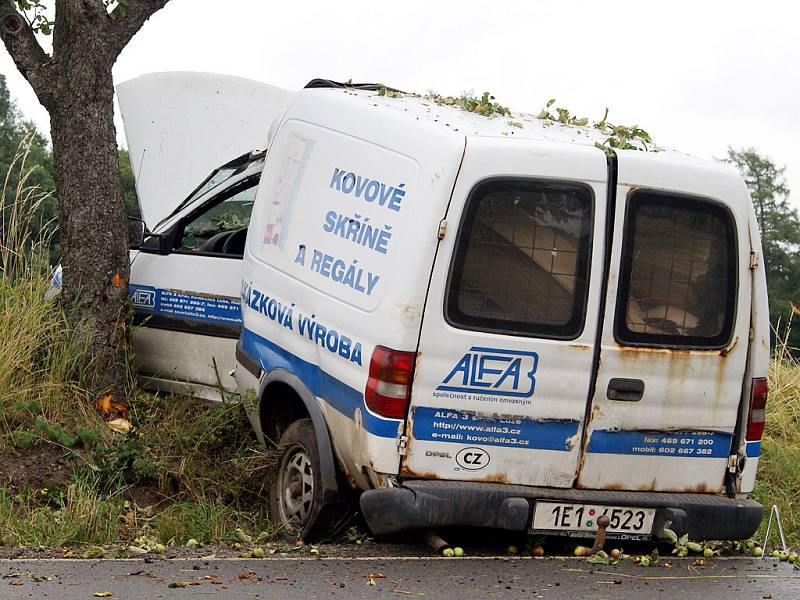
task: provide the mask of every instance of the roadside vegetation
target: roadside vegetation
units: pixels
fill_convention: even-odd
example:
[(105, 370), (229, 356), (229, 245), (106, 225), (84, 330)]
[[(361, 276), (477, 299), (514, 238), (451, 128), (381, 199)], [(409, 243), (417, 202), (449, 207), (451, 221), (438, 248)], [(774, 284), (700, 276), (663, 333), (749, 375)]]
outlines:
[(187, 397), (159, 396), (146, 393), (133, 386), (127, 405), (95, 406), (85, 386), (85, 362), (79, 358), (88, 351), (88, 343), (73, 334), (57, 301), (45, 299), (51, 283), (47, 229), (39, 221), (41, 205), (51, 197), (32, 182), (27, 143), (11, 162), (9, 172), (18, 176), (5, 178), (0, 227), (0, 546), (53, 547), (118, 544), (150, 548), (157, 544), (216, 543), (251, 538), (269, 541), (276, 532), (266, 517), (266, 490), (275, 461), (273, 454), (259, 446), (239, 402), (233, 399), (217, 409)]
[[(778, 344), (771, 364), (765, 433), (761, 445), (761, 456), (754, 497), (765, 506), (765, 517), (757, 538), (762, 541), (766, 528), (766, 520), (772, 505), (778, 506), (788, 543), (795, 547), (800, 545), (800, 360), (788, 348), (785, 341), (789, 336), (791, 322), (786, 330), (787, 335), (783, 342)], [(773, 531), (770, 536), (773, 543), (778, 543), (778, 536), (773, 523)]]

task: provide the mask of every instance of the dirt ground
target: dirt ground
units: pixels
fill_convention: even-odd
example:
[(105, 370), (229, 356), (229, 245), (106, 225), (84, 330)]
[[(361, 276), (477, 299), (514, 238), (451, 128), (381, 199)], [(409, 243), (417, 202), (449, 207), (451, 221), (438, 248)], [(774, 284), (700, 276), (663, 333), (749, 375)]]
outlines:
[(52, 444), (41, 444), (22, 450), (14, 450), (9, 453), (0, 452), (0, 485), (5, 487), (12, 492), (26, 486), (36, 489), (60, 487), (68, 483), (73, 472), (75, 458), (72, 453)]

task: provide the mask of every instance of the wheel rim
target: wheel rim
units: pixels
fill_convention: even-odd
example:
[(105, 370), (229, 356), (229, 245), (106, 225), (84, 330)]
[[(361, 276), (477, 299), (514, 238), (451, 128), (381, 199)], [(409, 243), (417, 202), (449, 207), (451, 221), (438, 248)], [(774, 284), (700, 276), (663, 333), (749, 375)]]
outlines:
[(308, 520), (313, 506), (314, 496), (314, 475), (311, 459), (304, 449), (297, 447), (291, 451), (284, 464), (281, 475), (279, 505), (281, 512), (281, 520), (290, 530), (301, 530)]

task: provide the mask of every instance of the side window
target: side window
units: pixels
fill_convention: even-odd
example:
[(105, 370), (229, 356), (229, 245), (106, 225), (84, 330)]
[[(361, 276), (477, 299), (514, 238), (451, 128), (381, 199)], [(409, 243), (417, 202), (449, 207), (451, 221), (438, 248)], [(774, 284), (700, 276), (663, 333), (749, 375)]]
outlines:
[(622, 259), (623, 265), (617, 302), (615, 336), (622, 343), (658, 346), (674, 346), (707, 348), (724, 347), (730, 339), (734, 320), (737, 284), (735, 228), (731, 214), (720, 205), (708, 201), (647, 192), (635, 192), (629, 199)]
[(257, 179), (222, 193), (220, 199), (214, 199), (191, 215), (184, 225), (179, 240), (180, 245), (177, 250), (191, 253), (214, 254), (241, 258), (243, 254), (249, 222), (257, 188)]
[(578, 337), (583, 329), (588, 279), (593, 197), (589, 187), (577, 184), (508, 179), (491, 181), (478, 185), (470, 195), (465, 208), (448, 286), (445, 313), (448, 322), (454, 327), (519, 335), (572, 339)]

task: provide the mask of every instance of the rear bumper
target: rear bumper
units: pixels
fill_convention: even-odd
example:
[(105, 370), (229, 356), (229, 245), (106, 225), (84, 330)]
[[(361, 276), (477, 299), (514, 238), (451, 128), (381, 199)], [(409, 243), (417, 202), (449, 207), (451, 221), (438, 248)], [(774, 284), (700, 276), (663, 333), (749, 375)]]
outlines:
[(405, 481), (401, 487), (369, 490), (362, 494), (360, 503), (363, 514), (374, 534), (388, 534), (404, 530), (455, 525), (494, 528), (525, 532), (530, 526), (533, 506), (537, 500), (547, 500), (620, 506), (631, 506), (657, 509), (652, 537), (661, 538), (666, 522), (679, 535), (687, 533), (691, 539), (723, 540), (748, 538), (756, 531), (762, 516), (762, 507), (757, 501), (734, 499), (711, 494), (614, 491), (546, 488), (499, 484), (429, 480)]

